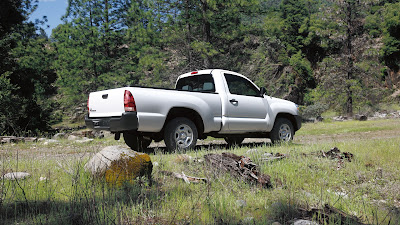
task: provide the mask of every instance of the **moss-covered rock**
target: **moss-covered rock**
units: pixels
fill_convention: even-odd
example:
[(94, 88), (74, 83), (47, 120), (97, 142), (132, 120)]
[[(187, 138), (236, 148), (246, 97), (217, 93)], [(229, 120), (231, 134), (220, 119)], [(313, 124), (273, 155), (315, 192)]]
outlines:
[(125, 182), (130, 182), (134, 179), (138, 177), (145, 176), (151, 181), (151, 175), (153, 166), (150, 158), (147, 154), (134, 151), (126, 147), (118, 146), (108, 146), (103, 149), (95, 155), (88, 162), (85, 166), (85, 169), (93, 175), (99, 177), (104, 177), (107, 183), (119, 185)]

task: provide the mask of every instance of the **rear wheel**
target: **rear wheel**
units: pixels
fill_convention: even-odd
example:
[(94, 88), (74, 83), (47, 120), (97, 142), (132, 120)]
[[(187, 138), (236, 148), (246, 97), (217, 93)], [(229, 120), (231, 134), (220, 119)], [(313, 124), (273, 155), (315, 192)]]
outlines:
[(226, 137), (223, 139), (227, 142), (228, 146), (232, 146), (239, 145), (243, 142), (244, 138), (242, 137)]
[(150, 138), (141, 136), (133, 133), (128, 132), (124, 132), (123, 135), (125, 143), (133, 150), (136, 151), (142, 151), (144, 152), (148, 147), (152, 141)]
[(178, 117), (169, 121), (165, 128), (164, 135), (164, 139), (166, 146), (169, 151), (172, 151), (177, 149), (181, 150), (185, 150), (190, 149), (195, 147), (197, 142), (198, 137), (198, 133), (196, 125), (190, 120), (186, 118), (182, 117)]
[(289, 119), (283, 118), (277, 118), (275, 122), (274, 126), (270, 134), (270, 138), (273, 144), (274, 143), (279, 143), (284, 142), (286, 143), (291, 141), (292, 140), (293, 140), (294, 133), (294, 129), (292, 124)]

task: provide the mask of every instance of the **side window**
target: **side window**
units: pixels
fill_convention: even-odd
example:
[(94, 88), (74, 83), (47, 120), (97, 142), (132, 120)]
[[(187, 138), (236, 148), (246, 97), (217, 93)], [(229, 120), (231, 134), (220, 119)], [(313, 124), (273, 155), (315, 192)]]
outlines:
[(226, 79), (229, 90), (230, 93), (233, 94), (251, 96), (259, 96), (259, 91), (252, 83), (245, 79), (241, 77), (234, 75), (229, 74), (225, 74), (225, 79)]
[(198, 92), (215, 92), (215, 87), (213, 77), (209, 74), (205, 75), (195, 75), (183, 78), (178, 80), (176, 87), (177, 90), (182, 90)]

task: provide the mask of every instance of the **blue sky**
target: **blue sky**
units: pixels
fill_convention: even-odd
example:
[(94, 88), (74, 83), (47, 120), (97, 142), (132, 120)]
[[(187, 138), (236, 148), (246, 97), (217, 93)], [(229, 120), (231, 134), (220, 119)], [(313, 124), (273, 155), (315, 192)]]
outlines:
[(47, 28), (44, 26), (42, 27), (46, 32), (49, 37), (51, 34), (52, 29), (53, 29), (63, 22), (60, 19), (65, 13), (68, 4), (68, 0), (39, 0), (38, 7), (35, 12), (31, 15), (30, 16), (29, 20), (31, 21), (35, 21), (35, 19), (40, 19), (44, 16), (47, 16), (48, 21), (46, 25), (48, 25), (51, 27)]

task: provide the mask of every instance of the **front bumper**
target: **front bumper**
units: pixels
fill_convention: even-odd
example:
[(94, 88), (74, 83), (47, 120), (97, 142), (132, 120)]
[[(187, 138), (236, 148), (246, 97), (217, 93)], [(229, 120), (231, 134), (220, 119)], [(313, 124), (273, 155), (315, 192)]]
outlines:
[(95, 118), (91, 118), (86, 115), (85, 120), (86, 127), (96, 130), (107, 130), (113, 132), (117, 132), (133, 130), (137, 130), (138, 128), (138, 121), (137, 112), (125, 112), (119, 117), (107, 117)]

